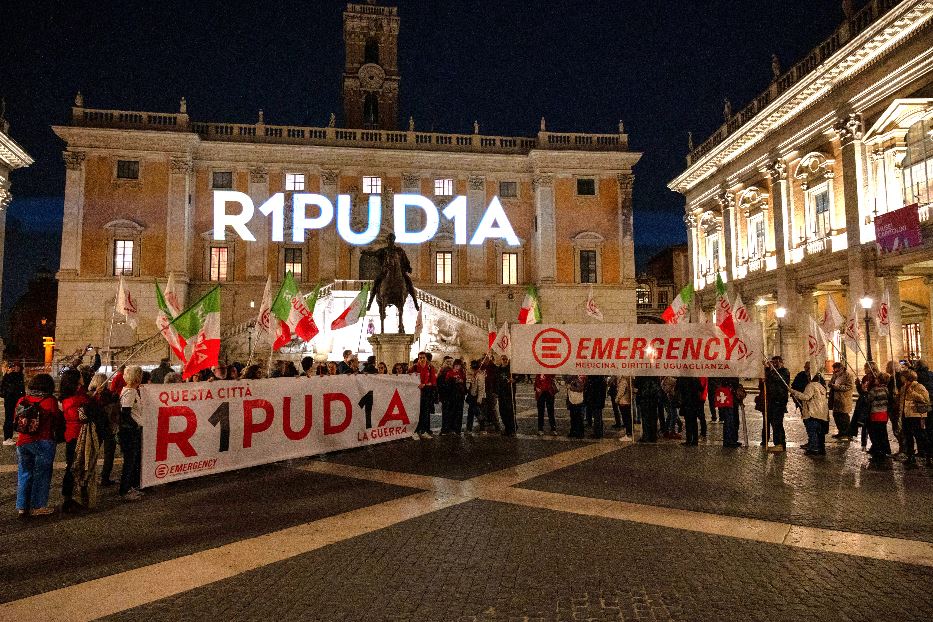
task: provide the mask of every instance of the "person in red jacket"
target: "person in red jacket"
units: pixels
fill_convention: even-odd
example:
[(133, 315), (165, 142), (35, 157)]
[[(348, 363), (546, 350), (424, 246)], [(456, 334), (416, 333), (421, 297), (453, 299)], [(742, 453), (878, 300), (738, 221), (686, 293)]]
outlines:
[(73, 500), (74, 484), (73, 464), (75, 459), (78, 437), (84, 424), (82, 420), (82, 412), (90, 400), (84, 388), (80, 372), (76, 369), (68, 369), (62, 373), (60, 384), (59, 395), (65, 423), (66, 467), (62, 485), (62, 512), (68, 512), (75, 508), (75, 504)]
[(18, 477), (16, 507), (20, 516), (35, 516), (54, 513), (54, 508), (48, 507), (49, 490), (56, 447), (55, 430), (60, 428), (63, 423), (63, 418), (56, 399), (52, 395), (54, 391), (54, 381), (49, 374), (38, 374), (29, 381), (26, 394), (17, 404), (16, 415), (21, 412), (20, 408), (36, 405), (41, 409), (38, 428), (33, 435), (19, 431), (17, 442)]
[(538, 417), (538, 435), (544, 435), (544, 419), (545, 409), (547, 411), (550, 427), (550, 431), (552, 435), (557, 436), (554, 404), (555, 402), (555, 396), (558, 391), (553, 374), (537, 374), (534, 381), (534, 388)]
[(421, 392), (418, 424), (415, 431), (415, 438), (433, 438), (430, 425), (430, 420), (436, 395), (437, 376), (436, 371), (428, 360), (426, 352), (419, 352), (417, 362), (411, 373), (419, 375), (419, 388)]

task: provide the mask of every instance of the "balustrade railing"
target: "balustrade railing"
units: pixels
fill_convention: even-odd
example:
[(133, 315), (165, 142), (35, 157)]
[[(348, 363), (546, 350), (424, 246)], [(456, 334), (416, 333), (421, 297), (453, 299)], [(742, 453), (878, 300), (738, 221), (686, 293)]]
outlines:
[(316, 127), (256, 124), (190, 122), (187, 113), (168, 114), (73, 107), (72, 124), (81, 126), (166, 131), (190, 131), (207, 141), (247, 142), (328, 146), (346, 146), (422, 150), (484, 152), (510, 154), (525, 154), (534, 149), (595, 151), (628, 151), (628, 134), (598, 134), (539, 132), (536, 137), (495, 136), (476, 134), (450, 134), (430, 132), (349, 129), (332, 127)]
[(768, 89), (744, 108), (729, 119), (706, 140), (694, 148), (687, 156), (687, 165), (691, 166), (763, 110), (774, 100), (816, 69), (856, 36), (866, 30), (877, 20), (903, 0), (870, 0), (865, 6), (853, 15), (851, 19), (841, 24), (832, 35), (817, 46), (805, 57), (772, 82)]

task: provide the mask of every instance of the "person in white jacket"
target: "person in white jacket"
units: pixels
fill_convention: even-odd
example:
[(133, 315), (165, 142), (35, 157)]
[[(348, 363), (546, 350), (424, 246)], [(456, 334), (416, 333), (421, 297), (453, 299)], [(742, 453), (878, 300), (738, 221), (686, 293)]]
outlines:
[(801, 403), (804, 422), (808, 437), (807, 455), (825, 455), (825, 436), (828, 431), (829, 423), (829, 415), (827, 393), (824, 380), (821, 375), (817, 373), (803, 391), (791, 389), (791, 394)]

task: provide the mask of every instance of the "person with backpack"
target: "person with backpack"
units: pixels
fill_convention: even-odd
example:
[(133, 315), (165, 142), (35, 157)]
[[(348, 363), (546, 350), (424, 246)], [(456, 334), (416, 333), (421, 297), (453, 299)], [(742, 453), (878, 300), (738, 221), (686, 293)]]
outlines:
[(123, 373), (125, 384), (120, 395), (120, 423), (118, 435), (121, 451), (124, 459), (121, 475), (119, 493), (123, 501), (136, 501), (144, 495), (139, 489), (141, 472), (141, 436), (142, 428), (138, 421), (139, 417), (139, 404), (140, 394), (138, 388), (142, 381), (142, 369), (138, 366), (132, 365), (126, 367)]
[(18, 435), (16, 443), (17, 448), (18, 476), (16, 506), (19, 516), (40, 516), (54, 513), (54, 508), (48, 507), (48, 502), (52, 471), (56, 448), (56, 436), (64, 427), (64, 420), (57, 401), (53, 396), (55, 382), (49, 374), (38, 374), (29, 381), (25, 395), (17, 403), (14, 412), (14, 428)]
[(3, 399), (5, 414), (3, 429), (3, 446), (14, 446), (16, 443), (13, 437), (14, 429), (14, 411), (19, 401), (25, 394), (25, 381), (21, 364), (15, 361), (7, 364), (3, 377), (0, 381), (0, 395)]

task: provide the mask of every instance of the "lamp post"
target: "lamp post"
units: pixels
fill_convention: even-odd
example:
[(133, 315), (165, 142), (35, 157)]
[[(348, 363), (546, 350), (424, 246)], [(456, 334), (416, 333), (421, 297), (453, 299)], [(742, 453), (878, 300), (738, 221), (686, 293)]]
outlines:
[(869, 312), (873, 305), (873, 298), (866, 296), (860, 299), (860, 304), (865, 311), (865, 315), (864, 319), (865, 325), (866, 351), (866, 355), (867, 363), (873, 363), (871, 346), (870, 331), (870, 317)]
[(782, 320), (786, 317), (787, 313), (787, 309), (781, 306), (776, 308), (775, 313), (777, 319), (778, 329), (778, 336), (779, 354), (783, 360), (783, 331)]

